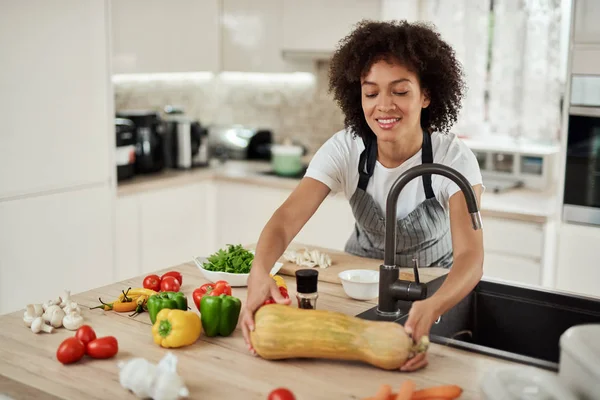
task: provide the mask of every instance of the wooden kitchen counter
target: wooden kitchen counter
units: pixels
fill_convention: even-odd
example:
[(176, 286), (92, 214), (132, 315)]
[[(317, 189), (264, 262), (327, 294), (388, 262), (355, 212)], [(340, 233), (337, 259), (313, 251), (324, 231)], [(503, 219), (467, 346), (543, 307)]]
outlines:
[[(443, 384), (458, 384), (465, 390), (461, 399), (480, 399), (479, 381), (490, 368), (514, 364), (509, 362), (431, 343), (428, 367), (416, 372), (386, 371), (361, 363), (321, 360), (297, 360), (269, 361), (250, 355), (245, 345), (239, 326), (231, 337), (209, 338), (202, 335), (196, 343), (187, 347), (169, 350), (159, 347), (152, 340), (150, 319), (147, 313), (136, 316), (89, 308), (99, 304), (98, 297), (110, 302), (129, 287), (141, 287), (143, 276), (139, 277), (71, 296), (80, 304), (87, 324), (93, 327), (98, 336), (114, 335), (119, 341), (119, 352), (113, 359), (99, 360), (85, 357), (75, 364), (63, 365), (56, 360), (55, 352), (61, 342), (75, 333), (61, 327), (53, 333), (33, 334), (22, 320), (23, 311), (0, 316), (0, 393), (18, 399), (28, 398), (45, 399), (135, 399), (136, 397), (120, 386), (117, 362), (135, 357), (144, 357), (155, 364), (170, 350), (178, 357), (178, 372), (183, 377), (193, 399), (217, 398), (222, 399), (266, 399), (269, 392), (278, 387), (286, 387), (295, 393), (297, 400), (332, 399), (361, 399), (374, 394), (383, 383), (391, 384), (395, 392), (405, 378), (413, 379), (419, 388)], [(372, 307), (377, 301), (355, 301), (346, 296), (341, 286), (333, 283), (319, 282), (318, 308), (355, 315)], [(193, 290), (206, 281), (193, 263), (157, 271), (158, 274), (175, 269), (183, 273), (183, 285), (181, 289), (187, 296), (189, 306), (197, 312), (191, 296)], [(291, 298), (295, 301), (295, 282), (293, 277), (285, 276)], [(245, 301), (247, 288), (233, 288), (233, 294)], [(62, 288), (57, 288), (56, 297), (63, 295)], [(432, 280), (426, 275), (422, 275), (421, 281)]]

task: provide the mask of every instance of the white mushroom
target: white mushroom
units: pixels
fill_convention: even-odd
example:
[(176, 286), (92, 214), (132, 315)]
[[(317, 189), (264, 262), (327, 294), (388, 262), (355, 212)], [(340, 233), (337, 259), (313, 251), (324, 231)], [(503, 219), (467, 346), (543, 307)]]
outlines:
[(68, 305), (71, 301), (70, 291), (69, 290), (65, 290), (65, 296), (62, 300), (60, 304), (59, 304), (61, 308), (63, 308)]
[(62, 300), (60, 297), (56, 300), (49, 300), (42, 304), (43, 310), (45, 311), (50, 307), (54, 305), (60, 305), (62, 301)]
[(66, 315), (64, 311), (57, 305), (53, 305), (48, 307), (45, 312), (43, 316), (43, 320), (50, 323), (54, 328), (58, 328), (62, 326), (62, 321), (65, 315)]
[(71, 330), (76, 330), (83, 325), (84, 320), (82, 316), (78, 313), (75, 311), (70, 311), (69, 313), (64, 316), (62, 320), (62, 324), (66, 329)]
[(35, 314), (35, 309), (33, 304), (28, 304), (24, 313), (23, 319), (25, 323), (28, 327), (30, 327), (33, 321), (39, 316)]
[(73, 301), (69, 301), (63, 308), (63, 312), (64, 310), (65, 314), (68, 314), (73, 311), (77, 313), (77, 314), (81, 314), (81, 310), (77, 303)]
[(36, 317), (31, 324), (31, 329), (33, 333), (38, 333), (42, 331), (48, 333), (52, 333), (54, 330), (54, 328), (44, 323), (42, 317)]

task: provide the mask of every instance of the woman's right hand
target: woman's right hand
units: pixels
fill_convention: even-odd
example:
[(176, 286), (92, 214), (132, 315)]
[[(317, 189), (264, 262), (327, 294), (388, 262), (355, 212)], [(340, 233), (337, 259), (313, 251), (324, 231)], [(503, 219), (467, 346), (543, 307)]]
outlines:
[(254, 355), (257, 355), (252, 347), (250, 339), (250, 332), (254, 330), (254, 314), (259, 307), (263, 305), (271, 296), (276, 303), (288, 305), (291, 304), (291, 300), (283, 297), (274, 279), (269, 275), (268, 271), (258, 268), (252, 268), (248, 280), (248, 289), (247, 298), (242, 313), (241, 325), (244, 338), (250, 352)]

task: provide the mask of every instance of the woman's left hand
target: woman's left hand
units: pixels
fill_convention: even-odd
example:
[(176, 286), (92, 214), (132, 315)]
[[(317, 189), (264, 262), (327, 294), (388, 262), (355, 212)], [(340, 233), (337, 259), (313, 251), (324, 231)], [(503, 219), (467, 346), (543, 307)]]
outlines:
[[(414, 342), (418, 343), (422, 336), (428, 336), (431, 327), (438, 318), (435, 301), (429, 298), (421, 301), (415, 301), (410, 309), (408, 318), (404, 326), (406, 332), (412, 336)], [(426, 366), (428, 362), (427, 359), (427, 353), (426, 352), (417, 355), (406, 362), (400, 369), (402, 371), (412, 371), (417, 370)]]

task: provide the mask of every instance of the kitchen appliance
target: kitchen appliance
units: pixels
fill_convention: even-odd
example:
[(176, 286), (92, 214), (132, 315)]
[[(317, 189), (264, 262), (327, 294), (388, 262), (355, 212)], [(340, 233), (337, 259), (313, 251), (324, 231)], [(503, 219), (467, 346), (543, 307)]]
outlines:
[(304, 167), (302, 160), (304, 150), (302, 146), (288, 144), (290, 145), (271, 145), (271, 163), (275, 174), (282, 176), (296, 176), (303, 171)]
[(464, 138), (460, 139), (473, 151), (477, 159), (486, 189), (496, 193), (522, 187), (540, 191), (550, 190), (554, 180), (555, 166), (559, 149), (559, 144), (548, 144), (516, 139), (509, 137), (494, 136), (477, 139)]
[(136, 151), (135, 170), (136, 174), (146, 174), (161, 171), (164, 167), (164, 156), (163, 143), (164, 123), (157, 112), (150, 110), (124, 110), (117, 113), (117, 118), (122, 118), (131, 120), (135, 124), (136, 134)]
[(577, 325), (570, 328), (561, 335), (560, 340), (560, 352), (559, 375), (560, 380), (576, 394), (578, 398), (589, 400), (600, 400), (600, 324), (596, 324), (590, 323)]
[(199, 122), (185, 115), (183, 108), (175, 106), (166, 106), (165, 111), (164, 157), (165, 159), (165, 167), (169, 168), (186, 169), (208, 166), (210, 158), (210, 154), (208, 146), (208, 133), (206, 128), (203, 128)]
[(571, 96), (568, 114), (565, 173), (565, 181), (563, 199), (563, 217), (564, 221), (600, 225), (600, 76), (584, 76), (574, 75), (572, 79)]
[(565, 400), (578, 400), (578, 397), (565, 385), (561, 381), (554, 373), (529, 366), (504, 366), (490, 369), (485, 373), (480, 383), (481, 392), (485, 400), (520, 400), (524, 399)]
[(273, 135), (271, 130), (253, 128), (235, 124), (233, 125), (213, 125), (208, 128), (208, 133), (209, 151), (216, 156), (220, 158), (259, 160), (270, 160), (271, 156), (271, 152), (270, 147), (273, 141)]
[(136, 148), (136, 128), (134, 123), (130, 119), (120, 118), (115, 118), (116, 144), (115, 160), (117, 169), (117, 182), (118, 182), (132, 178), (135, 174)]

